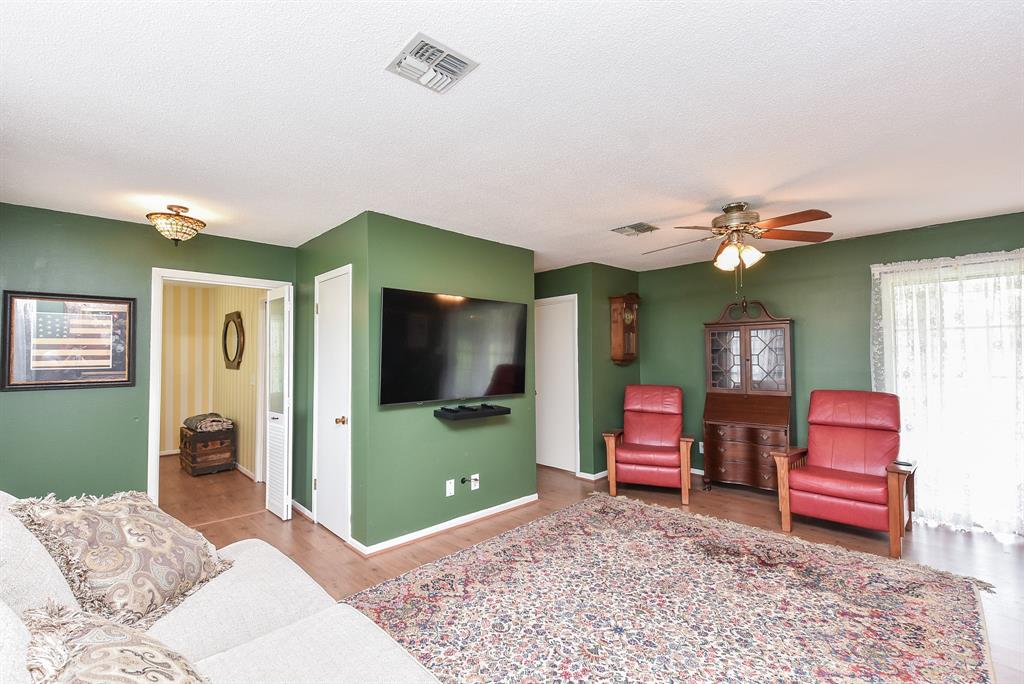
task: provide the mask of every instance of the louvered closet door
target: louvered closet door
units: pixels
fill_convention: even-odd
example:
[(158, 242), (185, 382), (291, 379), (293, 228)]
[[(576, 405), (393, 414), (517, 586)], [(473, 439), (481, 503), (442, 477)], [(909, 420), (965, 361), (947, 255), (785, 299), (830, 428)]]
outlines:
[(267, 299), (267, 329), (265, 338), (267, 342), (266, 403), (267, 408), (266, 433), (266, 508), (283, 520), (288, 520), (292, 517), (291, 494), (292, 464), (291, 414), (292, 398), (291, 368), (292, 318), (291, 286), (286, 286), (269, 291)]

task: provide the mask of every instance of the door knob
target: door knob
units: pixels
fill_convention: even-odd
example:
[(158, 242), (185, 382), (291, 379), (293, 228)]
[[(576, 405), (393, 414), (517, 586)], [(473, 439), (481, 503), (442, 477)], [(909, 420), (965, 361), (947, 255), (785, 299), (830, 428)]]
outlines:
[(346, 416), (342, 416), (342, 417), (335, 418), (335, 423), (338, 424), (343, 425), (347, 424), (348, 420)]

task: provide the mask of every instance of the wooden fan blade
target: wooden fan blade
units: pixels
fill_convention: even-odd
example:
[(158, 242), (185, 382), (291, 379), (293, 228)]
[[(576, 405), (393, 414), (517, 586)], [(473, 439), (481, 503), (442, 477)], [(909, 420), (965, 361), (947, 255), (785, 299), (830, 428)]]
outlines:
[(647, 255), (691, 244), (695, 244), (709, 240), (714, 239), (719, 236), (711, 235), (700, 239), (682, 243), (661, 248), (642, 253), (642, 255)]
[(755, 224), (758, 227), (770, 229), (807, 222), (824, 219), (831, 218), (831, 214), (821, 210), (812, 209), (763, 220)]
[(677, 226), (673, 228), (676, 229), (698, 230), (705, 231), (710, 231), (713, 229), (709, 227), (699, 226)]
[(821, 231), (809, 231), (778, 229), (770, 229), (761, 234), (761, 239), (787, 240), (792, 241), (815, 242), (822, 242), (827, 240), (833, 236), (833, 233)]

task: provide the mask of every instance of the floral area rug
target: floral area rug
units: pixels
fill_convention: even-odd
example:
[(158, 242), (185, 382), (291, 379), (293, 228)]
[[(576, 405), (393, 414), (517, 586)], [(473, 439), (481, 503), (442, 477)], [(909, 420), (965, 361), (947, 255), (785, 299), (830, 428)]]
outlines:
[(444, 682), (543, 682), (566, 681), (664, 682), (905, 682), (978, 683), (994, 681), (976, 581), (907, 562), (852, 552), (722, 520), (596, 494), (579, 503), (352, 596), (346, 601), (367, 614)]

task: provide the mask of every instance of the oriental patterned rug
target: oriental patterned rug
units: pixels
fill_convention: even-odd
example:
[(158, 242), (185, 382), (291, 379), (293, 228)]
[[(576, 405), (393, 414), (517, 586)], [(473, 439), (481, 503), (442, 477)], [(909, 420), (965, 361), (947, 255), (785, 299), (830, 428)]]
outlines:
[(350, 597), (347, 602), (366, 613), (444, 682), (542, 682), (565, 681), (668, 682), (902, 682), (985, 683), (994, 680), (976, 581), (907, 562), (847, 551), (722, 520), (596, 494), (579, 503)]

